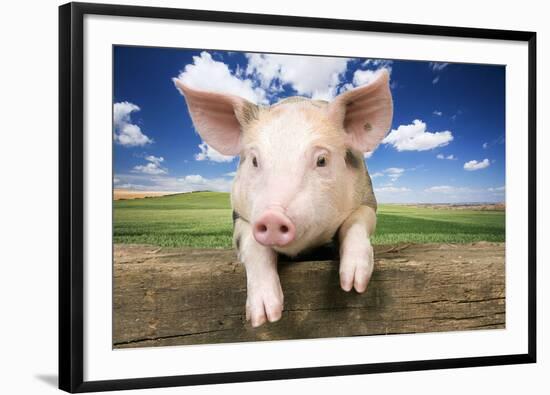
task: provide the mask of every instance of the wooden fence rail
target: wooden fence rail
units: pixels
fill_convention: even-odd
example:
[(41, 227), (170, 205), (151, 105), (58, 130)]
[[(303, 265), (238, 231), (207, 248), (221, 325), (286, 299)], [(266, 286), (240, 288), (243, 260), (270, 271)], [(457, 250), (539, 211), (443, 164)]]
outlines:
[(472, 244), (442, 244), (375, 247), (375, 270), (366, 294), (346, 293), (339, 288), (337, 261), (316, 261), (280, 263), (279, 270), (285, 298), (285, 309), (279, 322), (254, 329), (245, 321), (244, 310), (246, 295), (245, 273), (232, 250), (178, 249), (116, 244), (114, 268), (114, 324), (113, 339), (115, 348), (310, 338), (504, 328), (505, 312), (504, 245), (500, 243), (476, 243)]

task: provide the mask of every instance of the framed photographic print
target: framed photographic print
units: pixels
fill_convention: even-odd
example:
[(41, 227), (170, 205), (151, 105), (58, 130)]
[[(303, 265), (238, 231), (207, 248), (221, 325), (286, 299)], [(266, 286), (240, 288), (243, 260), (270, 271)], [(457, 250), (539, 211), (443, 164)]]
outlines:
[(59, 381), (61, 390), (82, 392), (525, 363), (536, 361), (536, 183), (536, 33), (527, 32), (98, 4), (70, 3), (60, 7), (59, 58), (60, 102)]

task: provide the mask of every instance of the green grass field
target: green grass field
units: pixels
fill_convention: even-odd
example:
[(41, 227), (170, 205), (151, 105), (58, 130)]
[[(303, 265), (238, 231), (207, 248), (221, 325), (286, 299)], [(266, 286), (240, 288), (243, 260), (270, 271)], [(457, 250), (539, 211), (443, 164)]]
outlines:
[[(192, 247), (215, 248), (231, 247), (232, 221), (229, 194), (212, 192), (198, 192), (160, 197), (129, 200), (119, 200), (114, 202), (114, 243), (150, 244), (169, 247)], [(373, 240), (374, 244), (415, 243), (462, 243), (480, 241), (505, 241), (505, 211), (491, 211), (444, 209), (439, 209), (397, 205), (380, 205), (378, 211), (378, 221), (377, 230)]]

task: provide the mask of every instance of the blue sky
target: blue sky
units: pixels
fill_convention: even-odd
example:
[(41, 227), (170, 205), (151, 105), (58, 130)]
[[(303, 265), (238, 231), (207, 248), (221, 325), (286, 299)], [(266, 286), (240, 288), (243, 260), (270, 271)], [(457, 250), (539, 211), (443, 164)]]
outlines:
[(365, 155), (378, 201), (390, 203), (428, 203), (503, 202), (505, 193), (505, 66), (414, 61), (259, 54), (219, 51), (116, 46), (114, 50), (114, 81), (113, 94), (114, 116), (114, 188), (141, 190), (184, 192), (195, 190), (228, 191), (239, 159), (221, 155), (205, 144), (194, 129), (183, 98), (174, 85), (173, 78), (179, 78), (192, 87), (238, 94), (256, 103), (269, 105), (291, 94), (329, 100), (348, 89), (368, 83), (382, 67), (390, 71), (394, 108), (392, 128), (380, 146), (372, 153)]

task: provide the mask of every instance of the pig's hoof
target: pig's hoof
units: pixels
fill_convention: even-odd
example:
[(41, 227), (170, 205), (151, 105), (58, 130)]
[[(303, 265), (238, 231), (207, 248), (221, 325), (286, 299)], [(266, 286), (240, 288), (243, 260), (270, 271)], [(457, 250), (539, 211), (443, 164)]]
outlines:
[(283, 309), (283, 293), (280, 284), (274, 284), (270, 286), (249, 287), (246, 305), (246, 319), (251, 322), (252, 327), (259, 327), (267, 321), (272, 322), (276, 322), (281, 318)]
[(339, 272), (340, 278), (340, 282), (341, 288), (348, 293), (353, 287), (359, 293), (365, 292), (373, 271), (374, 261), (372, 246), (368, 245), (362, 251), (344, 252), (342, 255)]

